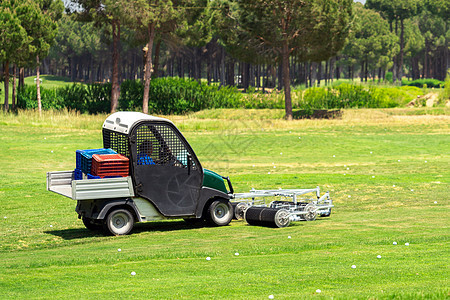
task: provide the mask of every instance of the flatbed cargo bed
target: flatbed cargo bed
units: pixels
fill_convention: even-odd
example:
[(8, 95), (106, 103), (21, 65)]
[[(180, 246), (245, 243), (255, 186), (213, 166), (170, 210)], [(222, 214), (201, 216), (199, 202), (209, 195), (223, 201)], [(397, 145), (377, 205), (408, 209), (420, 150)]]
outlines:
[(108, 199), (134, 197), (134, 193), (132, 181), (130, 176), (126, 177), (109, 178), (99, 179), (93, 179), (73, 180), (73, 171), (56, 171), (47, 173), (47, 190), (51, 191), (69, 198), (77, 200)]

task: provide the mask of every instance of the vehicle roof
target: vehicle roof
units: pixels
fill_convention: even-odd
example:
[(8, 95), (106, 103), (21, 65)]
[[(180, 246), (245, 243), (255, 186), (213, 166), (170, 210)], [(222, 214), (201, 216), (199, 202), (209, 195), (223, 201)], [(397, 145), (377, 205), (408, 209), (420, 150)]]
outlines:
[(103, 128), (118, 132), (125, 134), (128, 134), (133, 127), (137, 122), (146, 120), (151, 121), (161, 121), (168, 122), (174, 124), (170, 120), (163, 118), (157, 117), (139, 112), (116, 112), (107, 117), (103, 124)]

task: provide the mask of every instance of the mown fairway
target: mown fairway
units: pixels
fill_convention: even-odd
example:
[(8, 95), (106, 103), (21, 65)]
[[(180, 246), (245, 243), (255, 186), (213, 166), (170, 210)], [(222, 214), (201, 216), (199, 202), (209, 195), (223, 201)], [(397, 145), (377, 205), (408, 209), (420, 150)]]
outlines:
[(289, 122), (269, 118), (278, 111), (254, 111), (222, 110), (215, 114), (219, 119), (208, 119), (212, 112), (201, 112), (187, 117), (170, 117), (186, 136), (192, 145), (204, 167), (231, 177), (236, 192), (244, 192), (252, 188), (308, 188), (318, 186), (324, 191), (329, 190), (336, 206), (330, 218), (319, 218), (314, 222), (295, 222), (288, 228), (278, 229), (247, 226), (244, 221), (233, 221), (230, 226), (218, 228), (192, 228), (181, 220), (138, 224), (132, 235), (120, 237), (107, 237), (86, 230), (74, 211), (75, 201), (46, 191), (46, 171), (75, 169), (75, 149), (102, 148), (101, 126), (105, 116), (84, 116), (45, 113), (41, 119), (31, 112), (15, 116), (0, 114), (0, 299), (55, 298), (113, 299), (204, 299), (267, 299), (271, 294), (277, 299), (330, 298), (444, 299), (449, 297), (449, 290), (450, 120), (449, 111), (444, 109), (444, 115), (408, 116), (404, 110), (348, 110), (341, 120), (305, 120)]

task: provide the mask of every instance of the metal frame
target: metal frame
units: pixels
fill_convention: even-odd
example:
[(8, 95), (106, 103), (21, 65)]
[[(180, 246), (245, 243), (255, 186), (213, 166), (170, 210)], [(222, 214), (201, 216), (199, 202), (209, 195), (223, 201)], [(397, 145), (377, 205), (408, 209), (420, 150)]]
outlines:
[[(310, 221), (315, 220), (317, 215), (323, 216), (328, 216), (331, 212), (331, 208), (334, 207), (332, 199), (331, 199), (328, 191), (321, 196), (319, 187), (312, 189), (289, 189), (267, 190), (259, 190), (253, 189), (247, 193), (238, 193), (234, 194), (235, 203), (245, 203), (247, 208), (252, 206), (276, 208), (281, 209), (285, 209), (289, 212), (291, 221), (298, 221), (305, 220)], [(266, 199), (269, 197), (280, 197), (282, 200), (272, 200), (268, 205)], [(301, 196), (310, 194), (315, 192), (315, 197), (301, 197)], [(283, 198), (290, 198), (290, 201), (283, 200)]]

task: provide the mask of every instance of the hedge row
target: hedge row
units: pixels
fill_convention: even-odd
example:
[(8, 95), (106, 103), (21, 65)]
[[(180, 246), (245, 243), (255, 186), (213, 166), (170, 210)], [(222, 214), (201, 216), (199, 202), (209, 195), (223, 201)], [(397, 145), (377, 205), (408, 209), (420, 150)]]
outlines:
[(412, 81), (402, 80), (402, 85), (405, 86), (413, 86), (421, 88), (440, 88), (444, 87), (445, 84), (444, 81), (442, 81), (435, 79), (419, 79)]
[[(233, 87), (220, 87), (201, 84), (196, 81), (177, 78), (158, 78), (151, 81), (149, 100), (149, 112), (159, 114), (183, 114), (188, 112), (214, 108), (284, 108), (284, 92), (274, 92), (270, 94), (264, 94), (253, 89), (243, 94)], [(420, 89), (415, 87), (385, 88), (345, 84), (339, 86), (322, 88), (312, 88), (305, 90), (293, 90), (292, 95), (292, 103), (294, 109), (312, 110), (317, 109), (365, 108), (385, 108), (403, 105), (422, 93)], [(58, 109), (65, 108), (91, 114), (100, 113), (108, 113), (110, 109), (111, 84), (75, 84), (53, 90), (41, 89), (42, 109)], [(119, 110), (142, 110), (143, 86), (140, 81), (124, 81), (121, 86), (119, 102)], [(37, 109), (36, 92), (35, 86), (27, 86), (18, 92), (18, 107), (26, 109)]]

